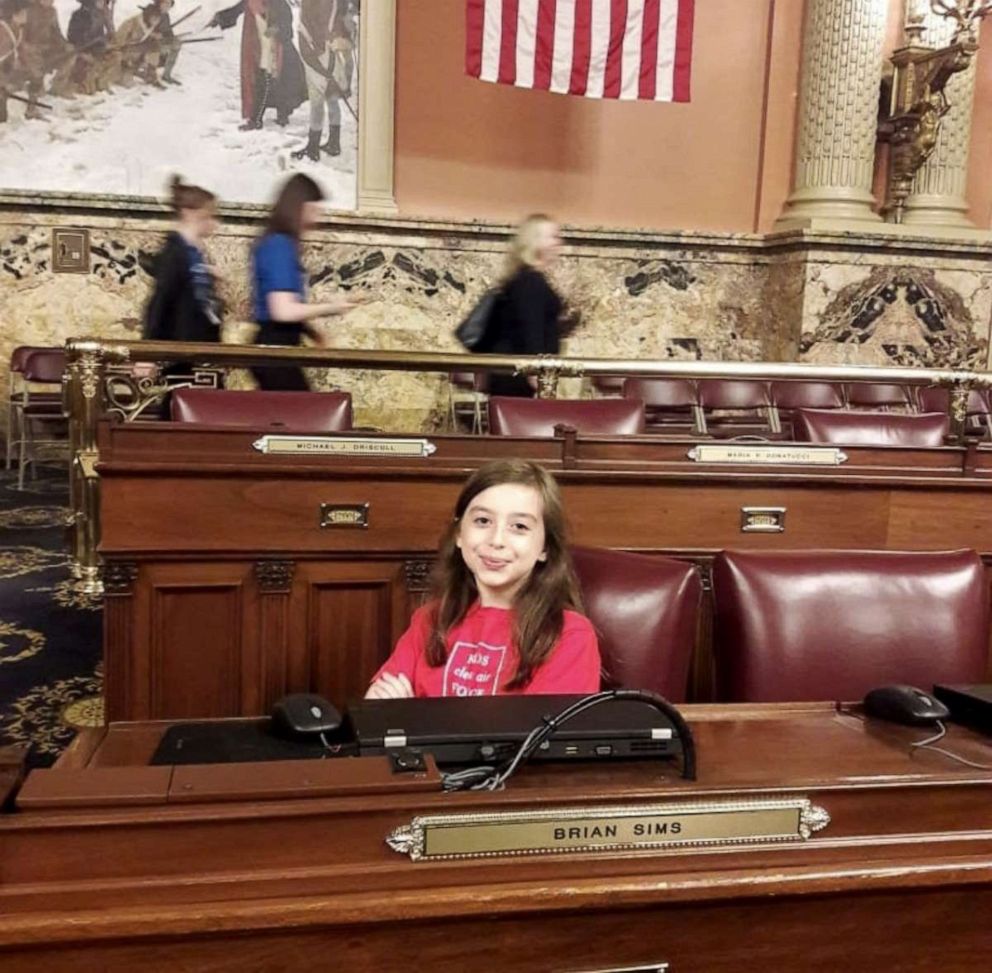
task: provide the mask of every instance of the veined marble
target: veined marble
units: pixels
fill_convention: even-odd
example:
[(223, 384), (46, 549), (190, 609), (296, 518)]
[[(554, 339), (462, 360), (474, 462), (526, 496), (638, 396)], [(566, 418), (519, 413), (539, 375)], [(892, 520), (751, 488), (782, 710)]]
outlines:
[[(554, 276), (561, 291), (582, 313), (582, 325), (564, 341), (563, 354), (598, 358), (742, 360), (988, 367), (992, 291), (991, 244), (897, 235), (793, 232), (769, 235), (636, 232), (566, 228), (566, 249)], [(499, 277), (509, 226), (350, 216), (334, 218), (307, 239), (303, 254), (315, 300), (340, 287), (362, 290), (369, 300), (350, 314), (324, 323), (331, 345), (344, 348), (460, 350), (452, 331), (483, 291)], [(155, 210), (127, 215), (96, 210), (80, 215), (27, 205), (0, 213), (0, 353), (6, 360), (18, 344), (60, 344), (69, 337), (136, 338), (151, 282), (147, 268), (169, 223)], [(319, 387), (340, 387), (353, 392), (356, 424), (405, 431), (437, 429), (445, 423), (448, 405), (446, 376), (414, 373), (331, 370), (312, 376)], [(251, 341), (248, 256), (258, 222), (238, 213), (212, 240), (209, 248), (229, 310), (224, 341)], [(89, 274), (54, 274), (51, 269), (51, 229), (55, 226), (86, 227), (91, 233), (92, 268)], [(589, 394), (588, 383), (568, 382), (564, 394)], [(0, 394), (6, 393), (6, 372), (0, 376)], [(250, 385), (244, 373), (233, 384)]]

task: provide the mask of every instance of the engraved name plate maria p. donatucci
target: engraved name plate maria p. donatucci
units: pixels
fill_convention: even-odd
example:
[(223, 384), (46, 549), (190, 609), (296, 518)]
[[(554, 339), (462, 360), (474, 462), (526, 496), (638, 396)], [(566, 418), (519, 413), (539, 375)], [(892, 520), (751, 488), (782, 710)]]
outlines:
[(395, 829), (386, 839), (388, 846), (416, 861), (535, 854), (556, 854), (774, 842), (803, 841), (829, 824), (830, 814), (803, 797), (764, 800), (578, 808), (546, 810), (417, 816), (410, 824)]

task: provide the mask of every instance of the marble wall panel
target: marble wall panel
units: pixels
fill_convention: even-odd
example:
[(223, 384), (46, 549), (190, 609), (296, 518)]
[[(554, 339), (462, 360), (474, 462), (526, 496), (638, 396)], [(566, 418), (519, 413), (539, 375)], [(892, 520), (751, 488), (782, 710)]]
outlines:
[[(567, 230), (564, 255), (554, 274), (558, 288), (582, 314), (582, 325), (563, 342), (563, 354), (598, 358), (900, 363), (985, 367), (988, 356), (992, 285), (988, 245), (797, 233), (769, 236), (635, 233), (604, 230)], [(303, 254), (315, 300), (341, 286), (363, 291), (368, 301), (347, 316), (323, 322), (328, 344), (340, 348), (458, 351), (453, 329), (487, 287), (499, 278), (508, 228), (475, 223), (453, 224), (377, 217), (330, 222), (309, 238)], [(159, 215), (62, 214), (43, 208), (0, 212), (0, 354), (6, 361), (17, 344), (58, 344), (73, 336), (136, 338), (150, 285), (149, 264), (168, 225)], [(353, 392), (357, 424), (406, 431), (438, 429), (446, 422), (448, 403), (445, 376), (414, 373), (329, 370), (312, 376), (316, 387), (342, 387)], [(209, 244), (228, 310), (224, 341), (245, 342), (253, 339), (247, 264), (257, 225), (243, 219), (226, 225)], [(90, 229), (93, 264), (88, 274), (54, 274), (50, 266), (51, 228), (57, 224)], [(562, 395), (592, 394), (587, 380), (563, 383)], [(244, 372), (234, 377), (235, 386), (251, 386)], [(0, 369), (0, 395), (6, 392), (6, 373)]]

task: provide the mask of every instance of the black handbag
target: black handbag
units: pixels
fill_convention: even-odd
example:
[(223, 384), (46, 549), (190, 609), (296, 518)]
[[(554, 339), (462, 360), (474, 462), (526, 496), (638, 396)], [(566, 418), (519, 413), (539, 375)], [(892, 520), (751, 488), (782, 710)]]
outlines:
[(502, 292), (501, 288), (492, 288), (485, 292), (469, 313), (456, 328), (454, 333), (459, 342), (469, 351), (480, 352), (486, 350), (489, 333)]

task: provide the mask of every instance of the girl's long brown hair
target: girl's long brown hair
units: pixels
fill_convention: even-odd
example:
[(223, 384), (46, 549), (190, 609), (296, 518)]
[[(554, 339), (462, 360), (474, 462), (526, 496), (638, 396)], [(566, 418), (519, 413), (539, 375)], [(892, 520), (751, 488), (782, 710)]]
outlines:
[(303, 210), (306, 203), (322, 201), (325, 197), (319, 185), (310, 177), (302, 173), (296, 173), (287, 180), (280, 190), (266, 224), (265, 233), (286, 234), (298, 241), (303, 231)]
[(515, 597), (512, 636), (519, 655), (519, 666), (506, 688), (524, 688), (561, 638), (565, 609), (581, 610), (581, 599), (567, 543), (565, 518), (560, 494), (554, 478), (545, 470), (533, 462), (518, 460), (503, 460), (490, 463), (477, 470), (465, 484), (456, 502), (453, 519), (442, 536), (432, 584), (434, 597), (433, 630), (426, 652), (427, 662), (433, 666), (443, 665), (447, 658), (447, 636), (463, 619), (478, 596), (475, 579), (467, 567), (456, 542), (463, 516), (474, 498), (489, 488), (504, 484), (515, 484), (533, 487), (541, 497), (544, 523), (546, 560), (537, 562), (531, 574)]

